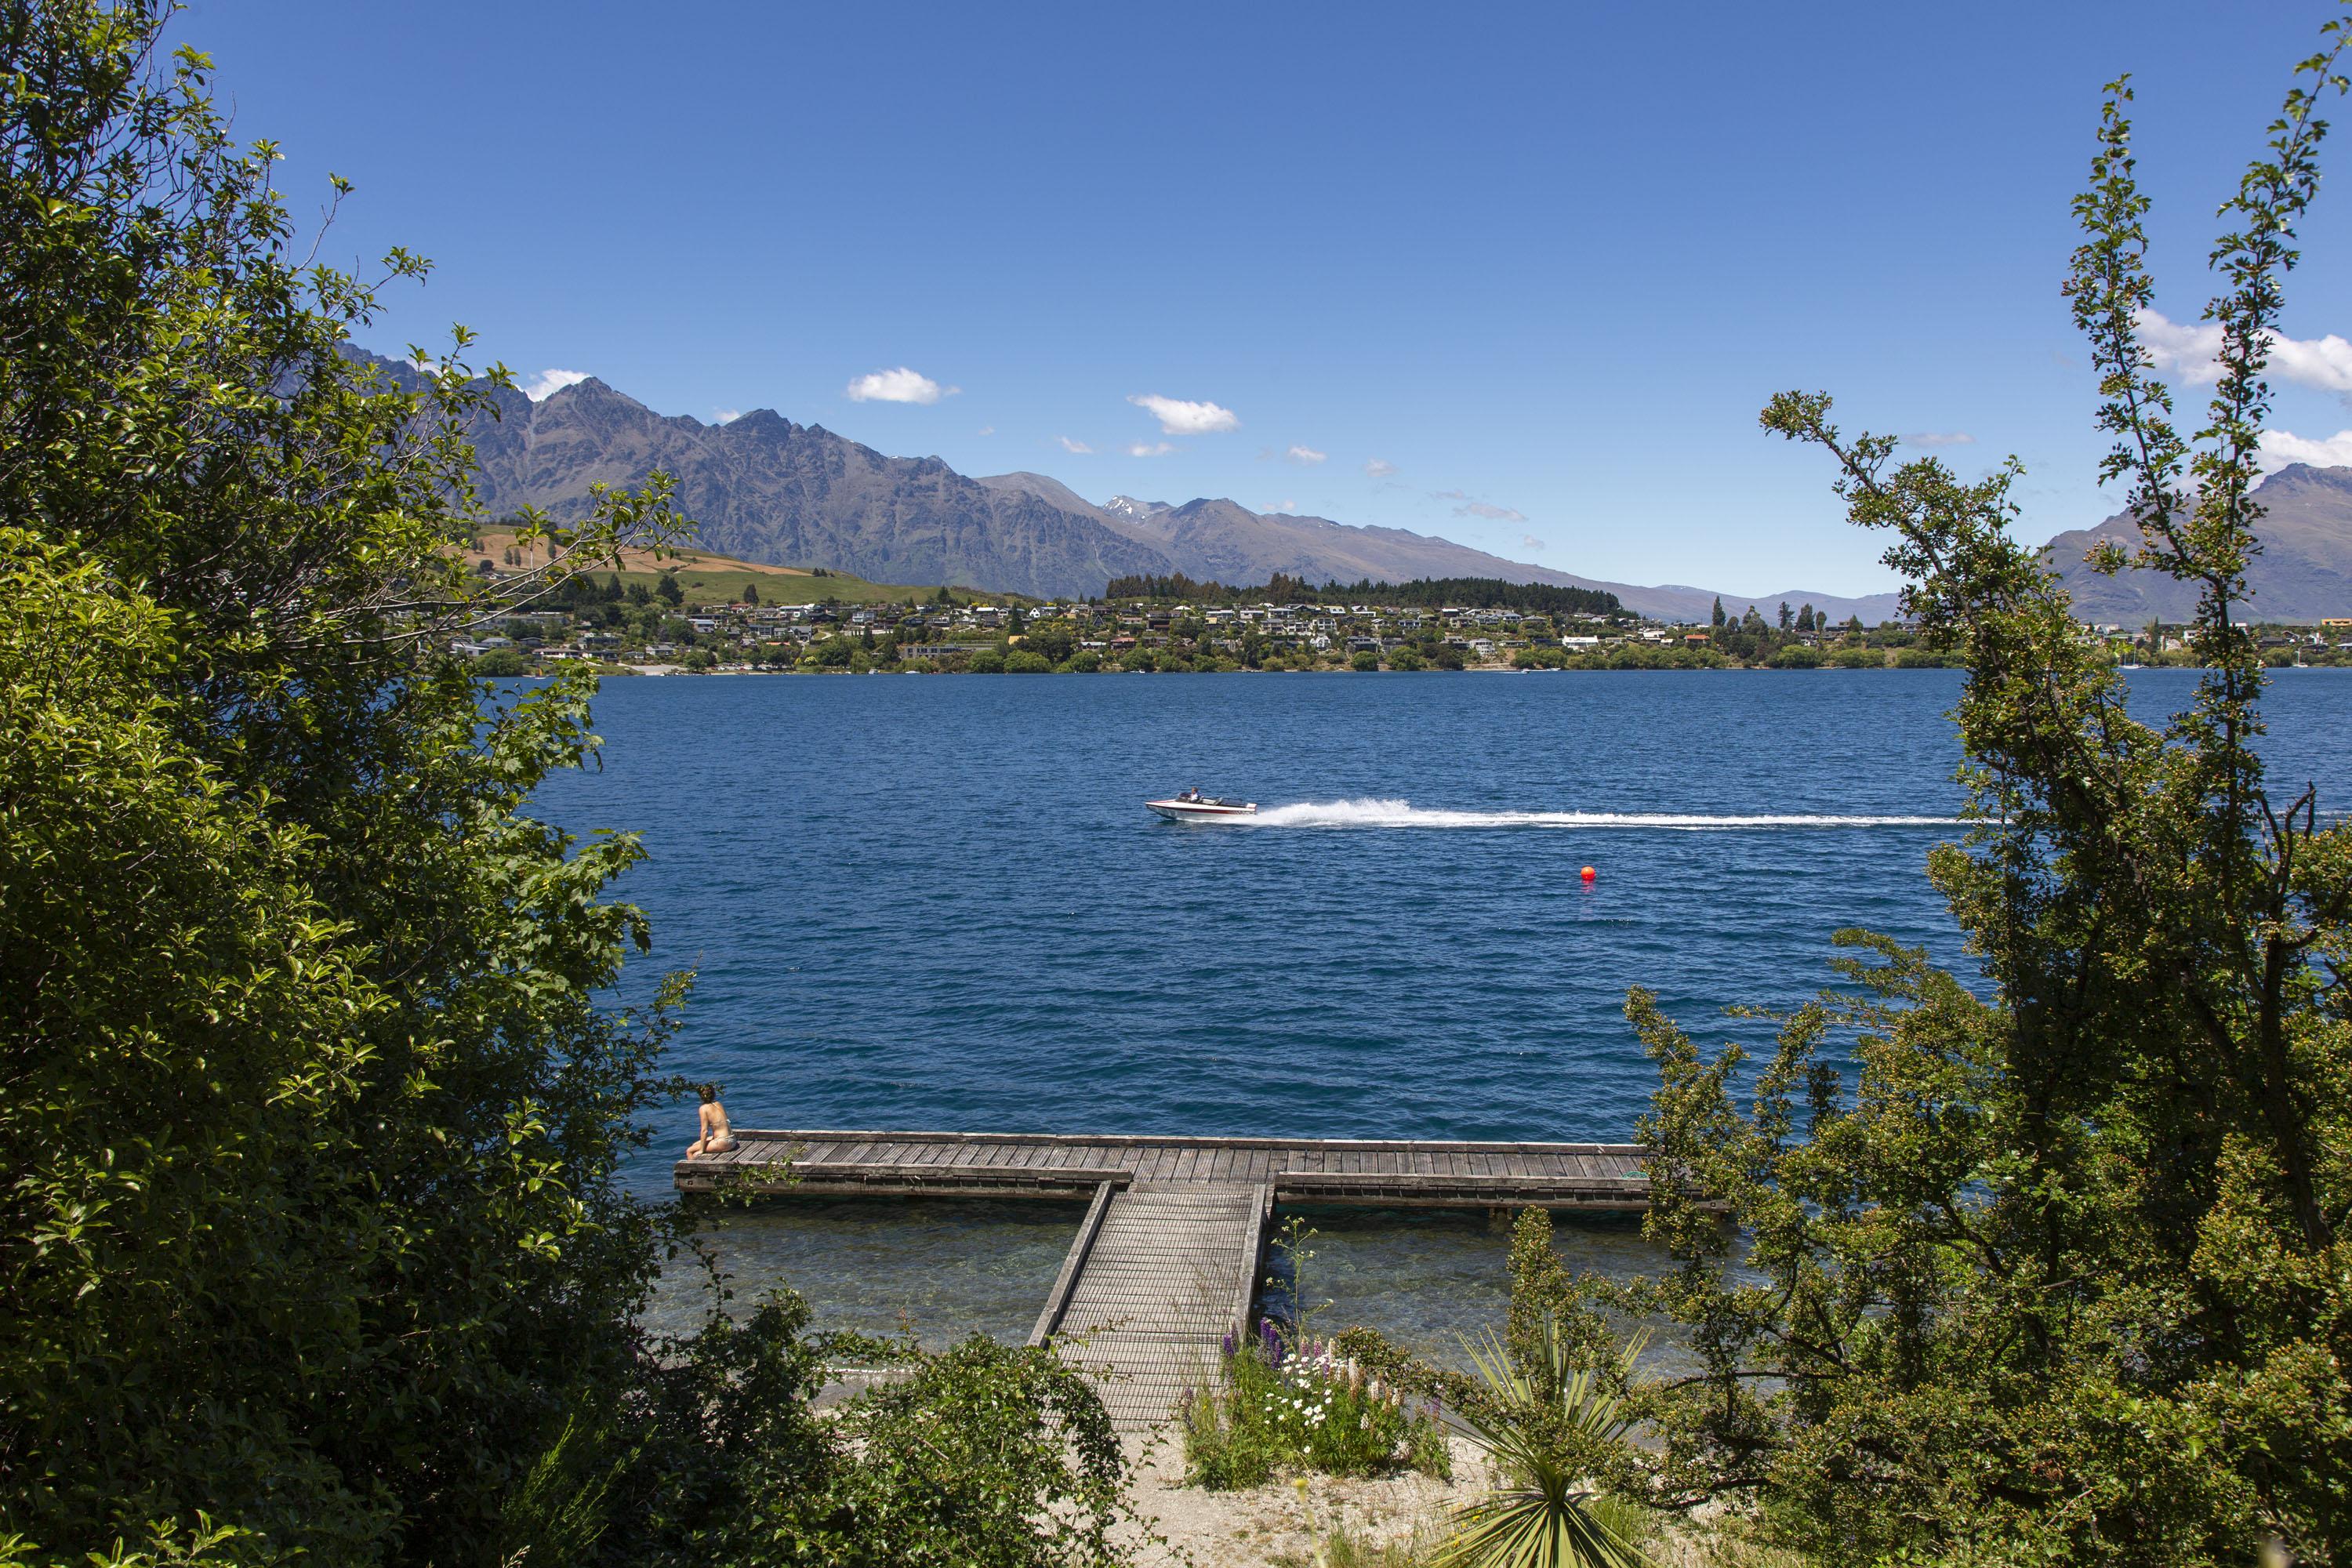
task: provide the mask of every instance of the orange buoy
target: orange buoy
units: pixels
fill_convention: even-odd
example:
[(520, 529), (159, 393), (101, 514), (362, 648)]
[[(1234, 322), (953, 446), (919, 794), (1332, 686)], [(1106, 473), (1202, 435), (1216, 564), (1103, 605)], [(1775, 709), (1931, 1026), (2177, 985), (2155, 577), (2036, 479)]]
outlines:
[(1597, 874), (1594, 868), (1589, 865), (1582, 868), (1580, 873), (1581, 880), (1589, 883), (1595, 880)]

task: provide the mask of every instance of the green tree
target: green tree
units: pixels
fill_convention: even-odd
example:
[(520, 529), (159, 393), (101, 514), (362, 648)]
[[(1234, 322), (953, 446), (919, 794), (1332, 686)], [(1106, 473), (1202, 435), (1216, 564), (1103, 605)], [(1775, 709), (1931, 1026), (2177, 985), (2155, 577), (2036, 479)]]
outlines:
[(836, 669), (848, 668), (858, 650), (857, 647), (848, 637), (837, 635), (811, 642), (801, 661), (814, 668)]
[(741, 602), (748, 605), (756, 606), (761, 602), (757, 581), (747, 581), (744, 586)]
[(1713, 603), (1711, 625), (1715, 633), (1721, 634), (1727, 624), (1727, 616), (1721, 600), (1718, 595)]
[(659, 575), (654, 591), (664, 605), (673, 607), (682, 605), (685, 596), (674, 569), (662, 572)]
[[(435, 362), (406, 391), (340, 352), (375, 307), (368, 284), (312, 267), (268, 181), (272, 150), (236, 148), (212, 107), (202, 57), (155, 59), (156, 8), (19, 0), (0, 8), (0, 750), (12, 772), (0, 791), (0, 1274), (12, 1301), (0, 1331), (0, 1525), (62, 1559), (199, 1510), (320, 1561), (486, 1560), (509, 1480), (551, 1441), (573, 1389), (608, 1387), (637, 1357), (631, 1324), (667, 1221), (619, 1191), (611, 1173), (664, 1089), (648, 1072), (666, 1025), (606, 1014), (594, 1001), (644, 922), (601, 891), (638, 853), (625, 836), (578, 846), (521, 813), (534, 784), (587, 752), (586, 680), (572, 674), (503, 702), (430, 649), (497, 607), (562, 585), (550, 567), (488, 582), (462, 569), (470, 422), (488, 399), (455, 358)], [(608, 496), (559, 542), (584, 570), (677, 531), (659, 490)], [(425, 264), (395, 251), (384, 275), (415, 277)], [(526, 517), (526, 549), (559, 536)]]
[(1367, 673), (1379, 671), (1381, 663), (1379, 655), (1368, 649), (1356, 651), (1349, 658), (1350, 668), (1355, 672)]
[(2191, 640), (2205, 668), (2193, 704), (2158, 729), (2134, 720), (2111, 661), (2079, 636), (2071, 602), (2037, 551), (2010, 536), (2016, 463), (1967, 482), (1932, 458), (1893, 466), (1896, 437), (1842, 435), (1822, 394), (1782, 394), (1764, 412), (1766, 427), (1831, 453), (1855, 523), (1888, 531), (1925, 655), (1950, 647), (1970, 671), (1957, 713), (1972, 824), (1966, 842), (1933, 850), (1928, 866), (1983, 967), (1981, 993), (1886, 938), (1842, 932), (1843, 987), (1783, 1017), (1748, 1099), (1742, 1047), (1704, 1052), (1641, 990), (1627, 1007), (1663, 1078), (1641, 1135), (1654, 1149), (1650, 1235), (1670, 1248), (1679, 1269), (1629, 1290), (1562, 1285), (1560, 1300), (1659, 1313), (1688, 1325), (1700, 1369), (1634, 1394), (1662, 1447), (1644, 1464), (1654, 1500), (1752, 1498), (1764, 1532), (1824, 1564), (1899, 1562), (2180, 1564), (2249, 1561), (2273, 1538), (2302, 1563), (2338, 1563), (2352, 1535), (2352, 1280), (2345, 1227), (2352, 1221), (2352, 829), (2326, 825), (2315, 789), (2273, 796), (2255, 750), (2263, 676), (2253, 637), (2232, 616), (2255, 546), (2257, 452), (2294, 231), (2317, 187), (2315, 96), (2344, 89), (2335, 22), (2230, 203), (2214, 252), (2221, 374), (2202, 427), (2184, 438), (2137, 331), (2152, 294), (2124, 82), (2109, 88), (2067, 292), (2102, 379), (2101, 426), (2116, 439), (2103, 476), (2128, 482), (2142, 564), (2196, 588)]
[[(230, 143), (199, 55), (159, 60), (160, 5), (3, 0), (0, 4), (0, 1555), (10, 1563), (100, 1563), (153, 1542), (145, 1562), (372, 1564), (893, 1560), (860, 1517), (922, 1513), (934, 1561), (1100, 1563), (1104, 1431), (1090, 1393), (1058, 1366), (1007, 1352), (1003, 1373), (904, 1353), (915, 1392), (820, 1432), (802, 1385), (760, 1373), (822, 1364), (786, 1304), (686, 1342), (648, 1344), (636, 1321), (665, 1251), (686, 1243), (693, 1215), (631, 1198), (614, 1173), (674, 1088), (656, 1069), (682, 981), (626, 1013), (602, 1001), (647, 923), (605, 889), (641, 853), (625, 834), (572, 841), (525, 809), (545, 777), (593, 753), (587, 676), (568, 668), (528, 693), (503, 695), (439, 652), (457, 632), (537, 601), (585, 604), (566, 583), (681, 533), (662, 484), (597, 494), (578, 525), (517, 519), (529, 571), (482, 580), (454, 546), (479, 534), (466, 431), (496, 405), (457, 353), (395, 379), (344, 355), (376, 306), (370, 283), (314, 267), (269, 180), (275, 150)], [(970, 1420), (951, 1494), (875, 1451), (946, 1419)], [(425, 263), (395, 251), (385, 279), (418, 277)], [(789, 1539), (760, 1527), (796, 1506)]]
[(1051, 662), (1057, 663), (1066, 660), (1077, 647), (1077, 637), (1075, 630), (1067, 621), (1045, 621), (1033, 624), (1024, 639), (1024, 646), (1045, 657)]

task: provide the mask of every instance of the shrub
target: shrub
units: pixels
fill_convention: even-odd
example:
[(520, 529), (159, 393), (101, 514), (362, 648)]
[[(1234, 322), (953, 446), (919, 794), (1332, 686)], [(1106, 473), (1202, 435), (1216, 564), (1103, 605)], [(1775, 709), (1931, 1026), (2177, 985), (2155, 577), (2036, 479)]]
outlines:
[(1819, 650), (1802, 644), (1790, 644), (1780, 648), (1774, 653), (1769, 661), (1771, 668), (1786, 669), (1809, 669), (1820, 667), (1823, 661), (1823, 657)]
[(1403, 1394), (1319, 1342), (1309, 1341), (1295, 1353), (1273, 1324), (1266, 1323), (1256, 1342), (1237, 1347), (1224, 1357), (1219, 1388), (1199, 1392), (1187, 1400), (1181, 1414), (1189, 1481), (1212, 1490), (1259, 1485), (1279, 1470), (1313, 1470), (1339, 1476), (1367, 1477), (1410, 1468), (1450, 1478), (1450, 1457), (1433, 1405), (1409, 1404)]
[(1377, 672), (1380, 668), (1380, 656), (1370, 650), (1361, 650), (1353, 654), (1349, 660), (1349, 667), (1354, 672), (1365, 673)]
[(1585, 1479), (1608, 1463), (1634, 1425), (1624, 1389), (1645, 1339), (1637, 1333), (1610, 1366), (1576, 1365), (1577, 1351), (1556, 1313), (1545, 1312), (1539, 1324), (1505, 1339), (1491, 1332), (1469, 1350), (1486, 1396), (1461, 1405), (1460, 1415), (1471, 1439), (1488, 1459), (1504, 1483), (1457, 1511), (1449, 1558), (1470, 1568), (1516, 1568), (1528, 1563), (1576, 1564), (1582, 1568), (1643, 1568), (1646, 1559), (1612, 1523), (1617, 1509)]
[(1408, 647), (1400, 647), (1391, 652), (1388, 662), (1391, 668), (1402, 672), (1413, 672), (1424, 669), (1428, 663), (1418, 651)]
[(1101, 667), (1102, 661), (1099, 653), (1090, 649), (1083, 649), (1070, 657), (1063, 668), (1066, 672), (1087, 674), (1097, 672)]
[(529, 675), (531, 671), (530, 662), (517, 649), (508, 647), (491, 649), (476, 658), (471, 663), (475, 675), (489, 678), (510, 678)]
[[(753, 1568), (816, 1563), (857, 1568), (911, 1563), (990, 1564), (992, 1568), (1112, 1568), (1125, 1559), (1108, 1536), (1125, 1515), (1122, 1456), (1108, 1416), (1086, 1378), (1047, 1350), (1005, 1347), (978, 1336), (936, 1354), (905, 1342), (807, 1333), (807, 1306), (792, 1291), (775, 1291), (738, 1323), (715, 1310), (695, 1335), (659, 1343), (638, 1394), (615, 1411), (547, 1491), (558, 1506), (501, 1541), (499, 1563), (582, 1563), (567, 1544), (601, 1537), (593, 1561), (667, 1568), (711, 1563)], [(833, 1363), (892, 1369), (898, 1374), (819, 1417), (812, 1405)], [(609, 1476), (594, 1506), (583, 1510), (580, 1497)]]
[(1054, 668), (1051, 661), (1042, 655), (1025, 648), (1017, 648), (1003, 656), (1002, 662), (1003, 672), (1012, 674), (1039, 674), (1051, 673)]
[(1864, 647), (1845, 647), (1833, 649), (1829, 656), (1830, 662), (1834, 668), (1849, 669), (1885, 668), (1885, 656), (1879, 650)]
[(984, 647), (970, 656), (966, 667), (969, 672), (976, 674), (1003, 674), (1008, 667), (1006, 656), (995, 649)]

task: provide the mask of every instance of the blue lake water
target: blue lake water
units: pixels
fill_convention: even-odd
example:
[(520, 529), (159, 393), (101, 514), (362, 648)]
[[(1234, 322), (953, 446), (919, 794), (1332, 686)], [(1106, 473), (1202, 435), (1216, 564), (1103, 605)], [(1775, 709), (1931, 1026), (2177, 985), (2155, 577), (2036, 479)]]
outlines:
[[(1832, 931), (1862, 924), (1965, 964), (1955, 927), (1921, 873), (1928, 847), (1954, 834), (1957, 671), (1022, 678), (719, 678), (609, 680), (595, 706), (604, 767), (549, 782), (540, 809), (569, 828), (635, 827), (651, 854), (622, 888), (654, 921), (656, 966), (699, 973), (672, 1066), (724, 1083), (730, 1111), (745, 1126), (1614, 1140), (1629, 1136), (1654, 1079), (1621, 1014), (1626, 987), (1644, 984), (1705, 1038), (1760, 1038), (1763, 1026), (1722, 1018), (1727, 1005), (1797, 1003), (1828, 982)], [(949, 1203), (907, 1216), (858, 1205), (778, 1205), (738, 1225), (730, 1268), (801, 1285), (828, 1321), (885, 1326), (904, 1310), (932, 1337), (972, 1327), (1020, 1333), (1059, 1261), (1064, 1216)], [(1334, 1221), (1324, 1264), (1345, 1307), (1418, 1338), (1489, 1303), (1502, 1250), (1478, 1220)], [(2352, 671), (2281, 671), (2266, 704), (2280, 782), (2352, 783)], [(1190, 784), (1261, 803), (1255, 824), (1165, 824), (1140, 803)], [(2157, 718), (2188, 700), (2193, 671), (2137, 674), (2134, 706)], [(656, 1191), (692, 1126), (688, 1111), (633, 1179)], [(1611, 1260), (1637, 1243), (1604, 1226), (1577, 1243)]]

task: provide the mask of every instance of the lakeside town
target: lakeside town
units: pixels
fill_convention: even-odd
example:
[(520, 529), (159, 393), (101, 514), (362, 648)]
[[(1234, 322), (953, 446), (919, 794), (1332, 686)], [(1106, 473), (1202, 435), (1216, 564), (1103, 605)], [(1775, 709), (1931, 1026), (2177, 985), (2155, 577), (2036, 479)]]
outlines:
[[(824, 572), (740, 575), (723, 597), (699, 597), (677, 569), (573, 576), (548, 602), (488, 621), (449, 645), (484, 674), (520, 677), (569, 662), (615, 674), (750, 673), (1029, 673), (1942, 668), (1958, 662), (1909, 622), (1834, 621), (1810, 605), (1716, 606), (1707, 622), (1669, 623), (1633, 615), (1604, 592), (1473, 579), (1322, 588), (1277, 577), (1271, 595), (1181, 580), (1116, 580), (1100, 598), (1041, 601), (941, 587), (928, 596)], [(2352, 665), (2352, 616), (2257, 629), (2262, 657), (2272, 667)], [(2125, 666), (2194, 662), (2184, 625), (2153, 622), (2142, 626), (2084, 623), (2082, 631)]]

